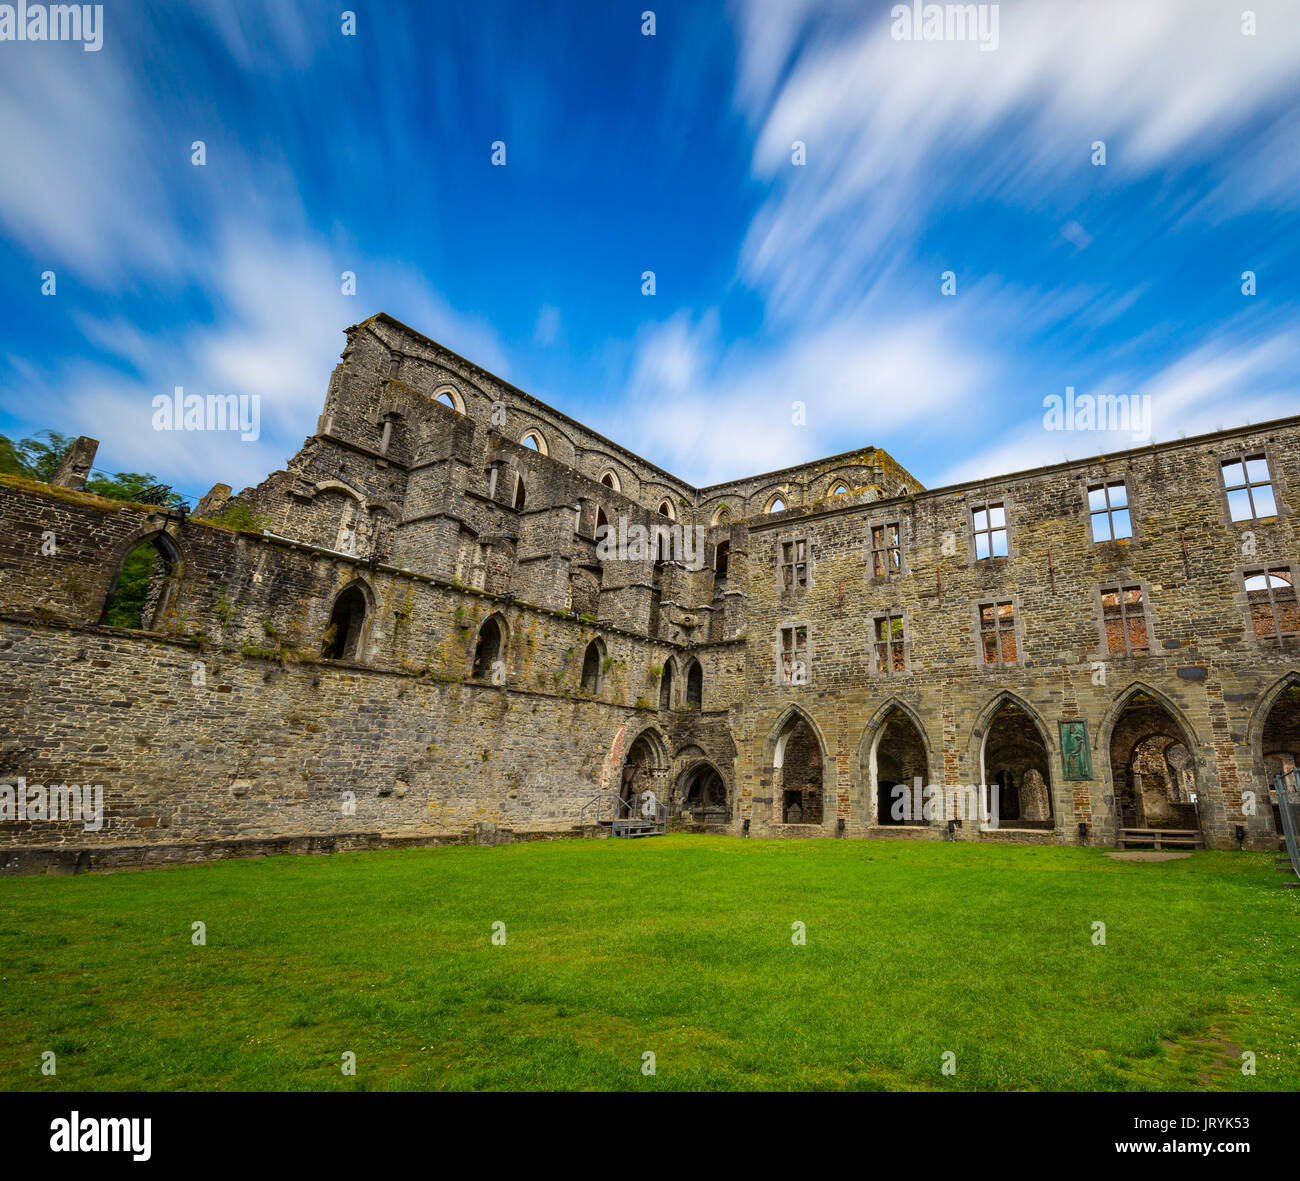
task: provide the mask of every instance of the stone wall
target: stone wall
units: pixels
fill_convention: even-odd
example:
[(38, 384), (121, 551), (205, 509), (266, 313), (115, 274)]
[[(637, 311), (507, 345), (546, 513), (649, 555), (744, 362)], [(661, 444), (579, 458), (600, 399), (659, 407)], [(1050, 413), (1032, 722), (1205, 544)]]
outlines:
[[(587, 800), (618, 785), (626, 763), (670, 801), (706, 770), (722, 779), (729, 828), (758, 835), (945, 836), (947, 814), (885, 823), (895, 781), (926, 777), (950, 809), (981, 785), (1008, 813), (995, 832), (969, 814), (952, 834), (966, 839), (1061, 841), (1113, 842), (1152, 741), (1175, 754), (1196, 804), (1149, 805), (1166, 823), (1195, 824), (1209, 845), (1269, 847), (1277, 840), (1270, 808), (1258, 807), (1268, 752), (1292, 748), (1300, 717), (1300, 635), (1257, 636), (1245, 577), (1271, 567), (1293, 581), (1300, 562), (1300, 420), (1294, 419), (930, 491), (876, 447), (697, 490), (384, 315), (351, 328), (315, 433), (284, 469), (235, 497), (218, 484), (194, 520), (178, 512), (105, 500), (77, 489), (94, 449), (81, 444), (59, 487), (0, 477), (0, 781), (103, 784), (109, 822), (93, 834), (71, 822), (0, 822), (0, 843), (15, 848), (111, 849), (266, 848), (264, 843), (466, 839), (485, 832), (572, 833)], [(102, 624), (124, 558), (149, 538), (164, 552), (142, 632)], [(1247, 523), (1230, 523), (1221, 463), (1246, 454), (1267, 456), (1276, 510)], [(703, 529), (702, 551), (610, 549), (600, 539), (671, 526)], [(1128, 508), (1132, 537), (1093, 540), (1089, 489), (1110, 484)], [(1105, 588), (1136, 609), (1116, 618)]]
[[(1257, 847), (1271, 846), (1276, 838), (1266, 808), (1244, 815), (1241, 793), (1262, 788), (1261, 710), (1284, 679), (1300, 672), (1300, 637), (1255, 638), (1242, 579), (1249, 569), (1280, 565), (1295, 570), (1300, 552), (1295, 513), (1300, 504), (1300, 426), (1289, 421), (850, 508), (815, 505), (748, 521), (746, 706), (735, 739), (744, 752), (740, 810), (760, 832), (775, 824), (776, 748), (794, 713), (807, 717), (821, 737), (828, 775), (824, 830), (843, 818), (850, 834), (872, 832), (875, 818), (862, 758), (895, 701), (917, 717), (932, 753), (930, 775), (937, 785), (984, 783), (983, 741), (998, 702), (1011, 700), (1034, 720), (1050, 759), (1050, 794), (1058, 839), (1074, 840), (1078, 823), (1088, 823), (1092, 840), (1115, 839), (1111, 734), (1124, 705), (1139, 691), (1162, 704), (1192, 755), (1203, 833), (1210, 844), (1233, 848), (1238, 823)], [(1245, 451), (1268, 454), (1279, 511), (1266, 520), (1232, 523), (1227, 516), (1219, 463)], [(1141, 586), (1146, 603), (1150, 650), (1129, 655), (1109, 652), (1099, 596), (1103, 586)], [(1098, 483), (1125, 482), (1134, 537), (1097, 544), (1091, 537), (1087, 490)], [(1014, 663), (990, 665), (981, 660), (980, 603), (1012, 603)], [(1094, 775), (1080, 782), (1063, 779), (1059, 725), (1078, 718), (1088, 726)], [(975, 559), (972, 509), (992, 503), (1006, 506), (1007, 555)], [(903, 618), (905, 668), (879, 673), (873, 665), (873, 622), (889, 615)], [(783, 629), (806, 628), (809, 672), (806, 685), (778, 684), (778, 653)], [(872, 559), (872, 526), (899, 524), (903, 556), (900, 571), (877, 578)], [(784, 545), (801, 543), (807, 548), (806, 586), (783, 590), (779, 573)]]

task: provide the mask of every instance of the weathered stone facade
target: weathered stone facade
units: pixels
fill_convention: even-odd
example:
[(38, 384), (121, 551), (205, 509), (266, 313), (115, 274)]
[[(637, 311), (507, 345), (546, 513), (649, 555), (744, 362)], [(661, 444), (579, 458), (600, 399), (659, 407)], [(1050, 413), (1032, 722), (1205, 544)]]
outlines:
[[(315, 433), (285, 469), (236, 497), (218, 484), (192, 514), (104, 500), (80, 490), (90, 461), (82, 445), (54, 487), (10, 479), (1, 484), (2, 565), (0, 781), (104, 785), (103, 828), (38, 816), (0, 821), (0, 862), (12, 871), (77, 863), (101, 866), (285, 848), (571, 834), (598, 793), (650, 789), (690, 819), (756, 835), (826, 835), (1113, 842), (1120, 827), (1191, 827), (1216, 848), (1276, 844), (1265, 774), (1294, 762), (1300, 742), (1300, 633), (1294, 601), (1300, 500), (1300, 418), (931, 491), (875, 447), (707, 489), (688, 485), (383, 315), (352, 328)], [(100, 622), (126, 556), (147, 538), (161, 553), (142, 631)], [(999, 810), (997, 825), (894, 810), (900, 782), (945, 788), (948, 810), (976, 784)], [(235, 504), (255, 516), (255, 529), (203, 522)], [(1241, 519), (1233, 466), (1249, 458), (1249, 518)], [(606, 525), (620, 539), (647, 530), (647, 548), (601, 546)]]

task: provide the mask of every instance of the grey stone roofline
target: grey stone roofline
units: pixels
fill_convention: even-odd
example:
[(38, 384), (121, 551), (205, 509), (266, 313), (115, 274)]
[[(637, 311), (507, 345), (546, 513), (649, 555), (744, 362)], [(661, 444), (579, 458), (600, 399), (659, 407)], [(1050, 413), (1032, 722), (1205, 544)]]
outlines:
[[(1119, 462), (1141, 456), (1195, 448), (1209, 442), (1230, 439), (1277, 429), (1300, 428), (1300, 414), (1174, 440), (1113, 452), (1100, 453), (1087, 457), (919, 491), (904, 497), (885, 498), (871, 502), (873, 508), (912, 500), (933, 499), (976, 491), (986, 492), (1004, 483), (1051, 473), (1091, 468), (1101, 462)], [(813, 512), (804, 512), (797, 506), (785, 512), (747, 519), (748, 530), (755, 532), (794, 520), (803, 520), (852, 511), (862, 507), (856, 503), (830, 506)]]
[[(705, 494), (714, 494), (738, 484), (794, 473), (815, 465), (830, 464), (881, 449), (874, 446), (860, 447), (833, 456), (812, 460), (770, 472), (741, 477), (713, 485), (700, 487), (694, 486), (546, 403), (449, 348), (403, 323), (387, 313), (379, 312), (349, 329), (360, 329), (373, 320), (378, 320), (415, 338), (432, 349), (449, 357), (486, 381), (499, 385), (533, 406), (538, 407), (638, 464), (642, 465), (691, 493), (698, 499)], [(907, 469), (902, 468), (919, 489), (924, 487)]]
[[(507, 389), (534, 406), (538, 407), (693, 493), (697, 499), (743, 483), (774, 478), (822, 465), (836, 466), (837, 462), (882, 449), (872, 446), (856, 448), (839, 454), (708, 486), (696, 487), (552, 407), (382, 311), (353, 327), (358, 329), (371, 320), (380, 320), (454, 359), (475, 373)], [(953, 494), (1031, 475), (1070, 470), (1090, 466), (1102, 460), (1115, 461), (1155, 452), (1165, 452), (1200, 444), (1210, 440), (1231, 438), (1264, 430), (1300, 426), (1300, 414), (1185, 438), (1086, 457), (926, 490), (906, 468), (902, 469), (918, 487), (912, 497), (931, 497)], [(846, 511), (858, 506), (847, 505), (823, 510), (827, 513)], [(775, 520), (786, 519), (800, 511), (796, 508), (787, 513), (775, 514)], [(881, 505), (909, 498), (892, 497), (873, 502)]]

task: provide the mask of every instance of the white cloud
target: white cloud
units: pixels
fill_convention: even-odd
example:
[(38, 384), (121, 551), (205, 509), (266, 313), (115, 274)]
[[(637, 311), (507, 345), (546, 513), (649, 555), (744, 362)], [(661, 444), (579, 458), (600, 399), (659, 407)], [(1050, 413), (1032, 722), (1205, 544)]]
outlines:
[(534, 342), (543, 347), (549, 347), (555, 344), (560, 335), (561, 321), (559, 309), (549, 304), (543, 304), (539, 311), (534, 329), (533, 338)]
[[(996, 197), (1028, 209), (1076, 203), (1093, 140), (1107, 141), (1109, 182), (1135, 179), (1150, 170), (1217, 163), (1238, 128), (1297, 91), (1300, 28), (1291, 5), (1278, 0), (1254, 4), (1262, 33), (1243, 38), (1238, 12), (1214, 0), (1098, 0), (1000, 4), (1000, 48), (987, 54), (972, 42), (893, 41), (886, 5), (847, 26), (841, 5), (832, 5), (814, 20), (800, 3), (778, 20), (763, 0), (738, 5), (741, 57), (736, 102), (759, 129), (752, 170), (775, 187), (751, 225), (742, 253), (742, 275), (766, 295), (772, 312), (802, 318), (828, 312), (924, 226), (937, 210)], [(1276, 201), (1295, 169), (1274, 165), (1259, 199)], [(791, 143), (807, 143), (807, 166), (791, 165)], [(1249, 177), (1230, 187), (1237, 200), (1248, 201)]]
[[(216, 310), (212, 320), (167, 333), (144, 334), (120, 317), (102, 320), (80, 314), (75, 321), (87, 340), (105, 353), (106, 363), (78, 361), (41, 370), (29, 365), (23, 386), (5, 398), (5, 410), (32, 425), (88, 434), (102, 440), (97, 465), (105, 470), (148, 470), (193, 495), (220, 481), (238, 487), (259, 482), (285, 462), (315, 428), (331, 370), (344, 344), (343, 328), (383, 309), (451, 348), (500, 373), (508, 367), (497, 336), (480, 321), (458, 315), (413, 272), (382, 262), (356, 263), (359, 293), (372, 292), (365, 300), (340, 293), (340, 258), (354, 261), (348, 253), (303, 237), (291, 237), (241, 222), (217, 232), (218, 246), (200, 282)], [(242, 441), (236, 432), (155, 432), (151, 425), (153, 398), (178, 386), (190, 394), (257, 395), (261, 411), (261, 438), (255, 442)]]
[(1177, 358), (1143, 380), (1119, 373), (1088, 388), (1076, 389), (1076, 396), (1133, 396), (1147, 400), (1151, 424), (1150, 439), (1136, 439), (1131, 431), (1049, 430), (1044, 427), (1044, 409), (1037, 408), (1034, 417), (1009, 430), (994, 444), (952, 463), (934, 483), (938, 486), (998, 476), (1035, 467), (1130, 449), (1144, 444), (1206, 433), (1250, 422), (1260, 423), (1296, 413), (1294, 374), (1300, 363), (1300, 332), (1283, 329), (1245, 346), (1222, 334)]
[[(683, 313), (647, 332), (639, 344), (625, 401), (637, 409), (621, 417), (619, 439), (629, 447), (695, 484), (710, 484), (807, 461), (845, 448), (838, 441), (849, 438), (849, 446), (883, 445), (885, 437), (930, 418), (961, 401), (970, 401), (991, 375), (991, 362), (976, 349), (953, 349), (945, 314), (886, 321), (866, 329), (850, 318), (798, 336), (780, 348), (720, 348), (714, 313), (693, 324)], [(805, 425), (796, 425), (795, 402), (803, 402)]]

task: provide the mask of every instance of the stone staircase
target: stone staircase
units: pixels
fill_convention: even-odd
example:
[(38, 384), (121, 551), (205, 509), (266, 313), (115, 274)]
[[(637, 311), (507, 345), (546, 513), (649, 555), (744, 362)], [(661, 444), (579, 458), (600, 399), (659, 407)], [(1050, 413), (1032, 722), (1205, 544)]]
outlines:
[(612, 793), (601, 793), (590, 800), (580, 811), (575, 829), (586, 835), (605, 835), (625, 839), (666, 834), (668, 822), (668, 807), (656, 799), (645, 805), (624, 800)]

